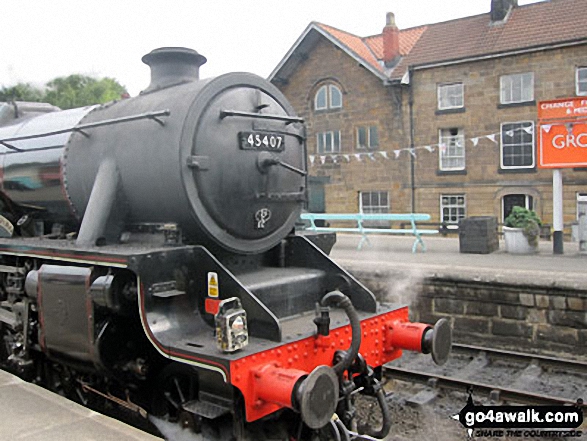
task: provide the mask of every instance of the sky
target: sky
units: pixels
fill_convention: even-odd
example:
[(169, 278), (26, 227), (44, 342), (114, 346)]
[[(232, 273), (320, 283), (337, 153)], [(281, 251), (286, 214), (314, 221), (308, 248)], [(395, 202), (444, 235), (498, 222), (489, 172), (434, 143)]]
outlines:
[[(141, 62), (141, 57), (155, 48), (166, 46), (181, 46), (195, 49), (209, 60), (200, 70), (201, 78), (213, 77), (228, 72), (245, 71), (268, 77), (312, 21), (321, 22), (362, 37), (382, 33), (387, 12), (394, 12), (399, 29), (455, 19), (489, 12), (491, 0), (297, 0), (293, 1), (265, 0), (171, 0), (166, 1), (122, 0), (1, 0), (0, 7), (2, 42), (0, 46), (0, 86), (10, 86), (22, 81), (41, 86), (55, 77), (77, 74), (115, 78), (134, 96), (147, 87), (150, 80), (149, 68)], [(534, 3), (538, 0), (519, 0), (519, 5)]]

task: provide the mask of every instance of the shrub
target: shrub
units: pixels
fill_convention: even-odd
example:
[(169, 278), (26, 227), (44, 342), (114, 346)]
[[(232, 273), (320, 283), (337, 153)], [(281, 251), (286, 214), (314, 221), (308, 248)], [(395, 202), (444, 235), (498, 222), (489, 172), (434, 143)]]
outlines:
[(516, 206), (505, 220), (505, 226), (513, 228), (522, 228), (525, 236), (531, 246), (537, 246), (541, 227), (542, 223), (535, 211), (527, 209), (523, 207)]

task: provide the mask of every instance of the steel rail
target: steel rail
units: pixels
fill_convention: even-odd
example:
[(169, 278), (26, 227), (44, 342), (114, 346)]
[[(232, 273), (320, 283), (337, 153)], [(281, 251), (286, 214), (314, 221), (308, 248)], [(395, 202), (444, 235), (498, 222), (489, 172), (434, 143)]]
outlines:
[[(541, 394), (531, 392), (492, 385), (467, 379), (462, 379), (402, 368), (385, 366), (385, 377), (424, 384), (443, 389), (448, 389), (467, 392), (472, 388), (476, 392), (480, 392), (488, 394), (497, 399), (508, 401), (512, 401), (524, 404), (536, 404), (540, 405), (547, 404), (572, 405), (577, 405), (577, 401), (564, 398)], [(587, 403), (583, 403), (580, 407), (587, 408)]]
[[(497, 400), (511, 401), (524, 404), (537, 404), (578, 405), (583, 408), (587, 408), (587, 402), (579, 403), (575, 400), (538, 393), (505, 386), (498, 386), (481, 382), (468, 378), (458, 378), (458, 371), (452, 376), (441, 375), (429, 372), (386, 365), (383, 372), (386, 377), (411, 382), (425, 384), (435, 388), (446, 389), (468, 392), (472, 388), (477, 392), (488, 395)], [(491, 359), (523, 361), (528, 364), (537, 362), (540, 367), (556, 368), (583, 373), (587, 372), (587, 362), (576, 360), (564, 359), (548, 356), (504, 350), (461, 344), (453, 344), (453, 349), (461, 353), (484, 353), (486, 357)]]
[(453, 343), (452, 348), (460, 352), (469, 352), (474, 353), (483, 352), (490, 357), (502, 359), (511, 359), (529, 362), (536, 361), (542, 366), (544, 366), (567, 369), (583, 373), (587, 372), (587, 361), (575, 360), (564, 358), (527, 353), (505, 350), (462, 344)]

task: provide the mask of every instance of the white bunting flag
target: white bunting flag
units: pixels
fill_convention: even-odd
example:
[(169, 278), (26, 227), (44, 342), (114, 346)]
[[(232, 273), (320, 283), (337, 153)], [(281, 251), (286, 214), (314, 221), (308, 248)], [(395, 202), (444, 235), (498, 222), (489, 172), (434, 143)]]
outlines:
[(401, 152), (401, 150), (394, 150), (395, 159), (399, 159), (398, 158)]
[(524, 127), (523, 129), (526, 133), (530, 135), (533, 134), (534, 130), (533, 126), (527, 126), (529, 127)]
[(310, 155), (309, 158), (311, 166), (314, 166), (315, 158), (315, 156), (314, 155)]
[(486, 135), (486, 138), (497, 144), (496, 138), (496, 134), (489, 134), (491, 135)]
[(550, 124), (546, 124), (541, 126), (543, 130), (547, 133), (549, 133), (552, 128), (552, 125)]
[(471, 138), (471, 140), (473, 144), (473, 146), (477, 147), (475, 146), (477, 146), (479, 142), (479, 138)]
[(380, 151), (379, 153), (384, 159), (388, 159), (388, 153), (385, 151)]
[(325, 164), (326, 158), (326, 156), (320, 156), (320, 160), (321, 164)]
[(433, 148), (435, 147), (430, 146), (426, 146), (424, 147), (428, 152), (433, 153), (435, 149)]

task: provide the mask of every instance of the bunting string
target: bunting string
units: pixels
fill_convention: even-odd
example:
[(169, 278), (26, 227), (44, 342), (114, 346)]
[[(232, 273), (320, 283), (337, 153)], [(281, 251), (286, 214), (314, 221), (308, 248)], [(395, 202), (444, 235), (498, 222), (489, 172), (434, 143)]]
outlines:
[[(430, 153), (434, 152), (438, 149), (441, 153), (445, 153), (449, 147), (446, 142), (440, 142), (442, 143), (425, 145), (414, 147), (408, 147), (392, 150), (393, 158), (390, 156), (390, 152), (382, 150), (361, 152), (352, 154), (342, 153), (323, 153), (316, 155), (309, 155), (309, 160), (310, 166), (316, 166), (319, 162), (322, 166), (327, 162), (337, 163), (344, 162), (349, 163), (353, 160), (360, 162), (374, 162), (380, 159), (386, 160), (391, 159), (397, 159), (405, 152), (416, 158), (419, 151), (424, 150)], [(465, 147), (469, 141), (473, 147), (479, 147), (484, 140), (490, 141), (494, 144), (499, 144), (498, 138), (501, 132), (477, 136), (461, 140), (457, 140), (453, 145), (457, 147)], [(503, 135), (511, 138), (518, 132), (524, 132), (530, 135), (534, 134), (534, 125), (526, 127), (518, 128), (506, 131)], [(542, 129), (548, 133), (551, 129), (552, 125), (541, 125)], [(464, 140), (465, 146), (461, 145)]]

